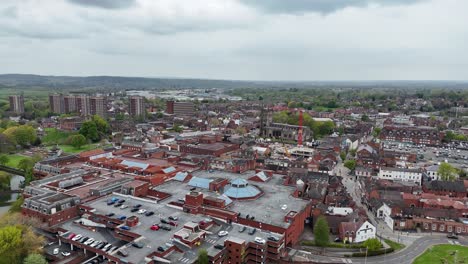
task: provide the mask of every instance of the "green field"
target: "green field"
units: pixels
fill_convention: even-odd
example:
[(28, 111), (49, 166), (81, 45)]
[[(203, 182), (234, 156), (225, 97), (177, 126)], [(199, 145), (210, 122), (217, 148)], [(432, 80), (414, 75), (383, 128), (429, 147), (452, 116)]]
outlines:
[(29, 157), (21, 155), (15, 154), (11, 155), (8, 155), (9, 160), (7, 164), (5, 165), (8, 166), (17, 168), (19, 161), (25, 158), (29, 158)]
[(55, 128), (46, 128), (45, 131), (45, 135), (42, 139), (42, 144), (47, 145), (64, 144), (67, 138), (71, 135), (76, 134), (76, 132), (70, 132), (59, 130)]
[(447, 245), (437, 245), (432, 247), (427, 250), (412, 263), (414, 264), (429, 264), (460, 263), (468, 263), (468, 247), (457, 245), (451, 245), (445, 244)]

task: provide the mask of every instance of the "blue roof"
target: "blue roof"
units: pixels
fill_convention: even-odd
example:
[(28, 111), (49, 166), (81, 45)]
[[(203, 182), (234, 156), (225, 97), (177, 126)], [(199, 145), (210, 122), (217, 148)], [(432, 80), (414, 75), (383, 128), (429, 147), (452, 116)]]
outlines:
[(239, 178), (236, 179), (231, 181), (231, 184), (238, 185), (246, 185), (249, 183), (246, 180)]
[(224, 195), (220, 195), (218, 198), (225, 200), (225, 204), (226, 206), (231, 204), (233, 202), (230, 198), (223, 194)]
[(236, 199), (245, 198), (252, 198), (260, 194), (261, 192), (259, 189), (254, 186), (248, 185), (247, 181), (243, 179), (236, 179), (232, 181), (231, 182), (231, 186), (230, 186), (225, 190), (224, 195), (228, 196), (228, 197)]
[(183, 182), (186, 178), (188, 174), (187, 172), (179, 172), (174, 176), (174, 180), (180, 181)]
[(128, 167), (136, 167), (140, 168), (144, 170), (148, 168), (149, 164), (137, 162), (125, 160), (124, 160), (120, 163), (123, 165), (124, 165)]
[(212, 179), (208, 179), (204, 178), (193, 177), (188, 183), (189, 186), (196, 187), (200, 188), (209, 189), (209, 183), (213, 181)]
[(169, 167), (162, 170), (164, 173), (170, 173), (176, 170), (174, 167)]

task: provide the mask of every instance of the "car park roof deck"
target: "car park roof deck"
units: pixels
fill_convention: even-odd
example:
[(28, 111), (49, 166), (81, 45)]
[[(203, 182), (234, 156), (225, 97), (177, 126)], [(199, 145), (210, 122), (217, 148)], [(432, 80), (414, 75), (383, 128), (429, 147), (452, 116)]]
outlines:
[[(171, 241), (175, 232), (181, 230), (186, 222), (195, 221), (200, 221), (206, 218), (206, 216), (189, 214), (177, 209), (164, 205), (166, 204), (152, 202), (147, 200), (119, 194), (113, 194), (111, 195), (100, 198), (89, 203), (87, 205), (95, 209), (95, 214), (100, 214), (105, 215), (111, 213), (115, 214), (113, 217), (124, 215), (128, 217), (132, 216), (136, 216), (139, 218), (139, 222), (137, 226), (131, 228), (129, 231), (141, 235), (144, 243), (145, 243), (145, 247), (141, 248), (136, 248), (129, 244), (126, 246), (130, 255), (124, 258), (129, 262), (137, 263), (152, 252), (157, 251), (157, 247), (162, 246)], [(179, 218), (178, 223), (178, 227), (171, 226), (171, 231), (162, 230), (154, 231), (150, 229), (151, 225), (155, 224), (160, 222), (161, 217), (167, 218), (170, 216), (176, 216)], [(129, 205), (129, 208), (121, 209), (112, 205), (108, 206), (107, 202), (111, 197), (115, 197), (126, 200), (125, 204)], [(140, 208), (155, 212), (155, 214), (148, 217), (143, 214), (133, 213), (130, 212), (131, 207), (137, 204), (142, 204)]]
[[(286, 228), (290, 224), (284, 221), (284, 216), (291, 211), (300, 212), (306, 207), (309, 202), (305, 200), (293, 197), (294, 187), (286, 186), (282, 184), (282, 175), (274, 174), (271, 180), (267, 182), (258, 182), (248, 181), (249, 185), (254, 185), (260, 188), (265, 193), (257, 199), (251, 200), (241, 200), (233, 201), (232, 205), (228, 207), (229, 210), (241, 213), (241, 217), (244, 217), (248, 214), (255, 217), (256, 220), (265, 223), (283, 227)], [(234, 180), (238, 178), (247, 179), (254, 175), (256, 171), (251, 171), (241, 174), (237, 174), (221, 171), (215, 171), (211, 173), (203, 171), (193, 172), (193, 176), (200, 177), (212, 177), (225, 178), (230, 180)], [(259, 210), (259, 208), (263, 208), (264, 210)]]

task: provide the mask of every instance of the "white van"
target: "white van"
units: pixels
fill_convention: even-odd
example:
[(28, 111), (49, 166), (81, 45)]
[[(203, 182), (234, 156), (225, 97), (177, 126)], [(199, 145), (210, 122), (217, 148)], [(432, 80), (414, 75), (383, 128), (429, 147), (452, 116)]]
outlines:
[(55, 255), (59, 254), (59, 248), (54, 248), (53, 253)]

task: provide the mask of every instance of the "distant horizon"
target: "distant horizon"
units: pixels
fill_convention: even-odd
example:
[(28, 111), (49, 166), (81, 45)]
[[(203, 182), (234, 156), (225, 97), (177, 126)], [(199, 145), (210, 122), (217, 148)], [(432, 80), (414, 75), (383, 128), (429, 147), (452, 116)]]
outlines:
[(454, 83), (458, 82), (463, 83), (468, 83), (468, 79), (464, 80), (460, 79), (444, 80), (440, 79), (426, 80), (422, 79), (394, 80), (389, 79), (387, 80), (372, 79), (366, 80), (353, 79), (345, 80), (328, 80), (324, 79), (310, 80), (267, 80), (257, 79), (259, 80), (251, 79), (228, 79), (214, 78), (192, 77), (163, 76), (146, 76), (104, 75), (64, 75), (46, 74), (24, 73), (0, 73), (0, 76), (11, 76), (15, 75), (30, 76), (46, 77), (63, 78), (93, 78), (99, 77), (103, 78), (107, 77), (116, 78), (130, 78), (153, 79), (196, 80), (219, 81), (249, 82), (262, 82), (283, 83), (287, 82), (292, 83), (344, 83), (342, 82), (349, 83), (353, 82), (356, 83), (389, 83), (393, 82), (398, 83), (398, 82), (402, 83), (406, 82), (410, 83), (431, 82), (445, 82)]

